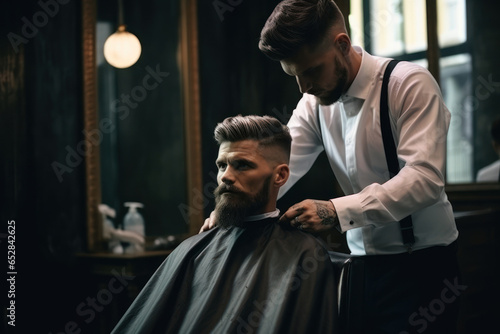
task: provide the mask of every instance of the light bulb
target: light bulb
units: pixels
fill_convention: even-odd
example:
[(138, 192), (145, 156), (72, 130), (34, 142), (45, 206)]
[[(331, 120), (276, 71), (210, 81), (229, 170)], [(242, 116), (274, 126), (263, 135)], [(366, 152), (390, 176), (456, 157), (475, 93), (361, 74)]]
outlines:
[(126, 68), (131, 66), (139, 59), (141, 52), (141, 45), (137, 37), (125, 30), (125, 25), (120, 25), (115, 33), (108, 37), (104, 44), (104, 56), (109, 64), (117, 68)]

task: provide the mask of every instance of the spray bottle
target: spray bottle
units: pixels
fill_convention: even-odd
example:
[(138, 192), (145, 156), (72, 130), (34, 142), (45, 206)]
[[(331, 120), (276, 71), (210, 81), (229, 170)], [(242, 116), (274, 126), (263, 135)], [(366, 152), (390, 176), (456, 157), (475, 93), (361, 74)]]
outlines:
[[(132, 202), (125, 202), (124, 205), (125, 207), (129, 207), (129, 211), (124, 218), (124, 222), (123, 226), (125, 231), (132, 232), (136, 234), (141, 237), (144, 237), (145, 233), (145, 229), (144, 220), (141, 214), (137, 210), (137, 208), (142, 208), (144, 207), (142, 203)], [(128, 245), (125, 249), (125, 253), (135, 253), (144, 251), (144, 245), (133, 243), (135, 244)]]

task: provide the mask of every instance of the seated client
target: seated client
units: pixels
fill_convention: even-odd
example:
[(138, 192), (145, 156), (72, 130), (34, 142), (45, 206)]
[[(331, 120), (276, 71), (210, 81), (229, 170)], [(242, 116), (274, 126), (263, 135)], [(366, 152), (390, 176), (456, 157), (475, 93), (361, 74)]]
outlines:
[(226, 119), (215, 128), (215, 138), (220, 147), (216, 163), (218, 170), (218, 187), (214, 190), (216, 207), (214, 211), (217, 227), (187, 239), (174, 250), (154, 274), (115, 328), (113, 333), (334, 333), (337, 323), (336, 287), (333, 268), (323, 243), (310, 234), (278, 224), (279, 212), (276, 206), (278, 192), (288, 179), (291, 138), (287, 127), (274, 118), (267, 116), (237, 116)]

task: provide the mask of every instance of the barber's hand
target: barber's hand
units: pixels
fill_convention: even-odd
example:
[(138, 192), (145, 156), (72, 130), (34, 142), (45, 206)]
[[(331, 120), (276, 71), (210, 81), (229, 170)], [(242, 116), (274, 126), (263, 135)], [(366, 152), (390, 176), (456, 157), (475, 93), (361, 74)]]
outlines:
[(216, 220), (215, 211), (212, 211), (209, 217), (205, 220), (203, 225), (200, 230), (199, 233), (210, 230), (211, 229), (216, 226)]
[(331, 229), (339, 224), (335, 207), (331, 201), (327, 201), (307, 199), (290, 207), (280, 218), (280, 223), (288, 223), (292, 226), (301, 230), (309, 232), (319, 232), (326, 231)]

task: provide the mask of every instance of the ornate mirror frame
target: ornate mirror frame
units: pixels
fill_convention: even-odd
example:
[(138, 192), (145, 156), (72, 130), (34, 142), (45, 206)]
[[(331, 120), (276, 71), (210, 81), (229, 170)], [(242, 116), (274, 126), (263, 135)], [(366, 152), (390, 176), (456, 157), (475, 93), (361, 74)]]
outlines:
[[(180, 47), (179, 64), (181, 75), (181, 84), (184, 121), (185, 126), (186, 174), (187, 199), (190, 208), (198, 208), (194, 195), (202, 191), (200, 104), (198, 59), (197, 16), (196, 0), (179, 0), (181, 11), (179, 31), (180, 37)], [(84, 129), (88, 134), (98, 129), (99, 120), (97, 102), (96, 32), (97, 0), (82, 0), (82, 49), (83, 105)], [(97, 207), (101, 202), (100, 154), (99, 145), (87, 145), (85, 159), (87, 231), (87, 251), (94, 252), (103, 250), (102, 225), (102, 219)], [(203, 210), (189, 210), (189, 236), (198, 233), (203, 221)]]

